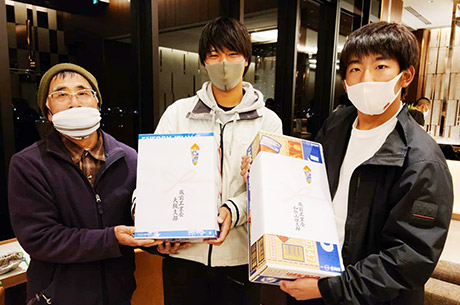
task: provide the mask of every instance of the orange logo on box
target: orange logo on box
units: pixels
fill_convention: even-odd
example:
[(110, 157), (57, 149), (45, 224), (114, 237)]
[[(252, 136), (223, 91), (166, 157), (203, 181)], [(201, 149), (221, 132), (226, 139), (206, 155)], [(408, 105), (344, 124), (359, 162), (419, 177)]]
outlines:
[(272, 153), (273, 153), (277, 154), (275, 153), (278, 153), (269, 147), (265, 145), (261, 144), (259, 147), (259, 151), (264, 151)]
[(292, 141), (288, 140), (289, 156), (291, 156), (297, 158), (303, 159), (303, 157), (301, 143), (294, 141)]
[(282, 235), (277, 235), (280, 240), (284, 243), (289, 239), (289, 237), (281, 236)]
[(191, 146), (191, 151), (192, 163), (193, 165), (197, 165), (199, 157), (199, 147), (196, 143)]
[(312, 179), (311, 170), (308, 166), (305, 166), (304, 168), (304, 172), (306, 177), (307, 183), (311, 184)]

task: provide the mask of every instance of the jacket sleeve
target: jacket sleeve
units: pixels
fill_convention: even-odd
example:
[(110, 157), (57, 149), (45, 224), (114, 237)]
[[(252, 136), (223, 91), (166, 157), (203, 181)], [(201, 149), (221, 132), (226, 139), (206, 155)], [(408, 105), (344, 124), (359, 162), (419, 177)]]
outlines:
[(179, 119), (175, 110), (176, 105), (172, 104), (175, 106), (169, 106), (165, 111), (161, 117), (159, 122), (156, 128), (154, 133), (157, 134), (162, 134), (177, 133), (177, 129), (176, 122)]
[(385, 246), (377, 253), (371, 254), (354, 264), (346, 266), (341, 276), (327, 278), (320, 280), (318, 285), (324, 300), (326, 304), (378, 304), (387, 302), (397, 297), (401, 292), (421, 288), (428, 279), (435, 267), (443, 248), (451, 218), (453, 199), (452, 179), (446, 166), (440, 162), (428, 161), (421, 161), (407, 167), (392, 187), (391, 193), (403, 194), (390, 211), (381, 234)]
[[(247, 191), (245, 186), (245, 190), (236, 196), (228, 199), (223, 203), (230, 209), (232, 216), (232, 227), (245, 224), (247, 221), (247, 216), (248, 196)], [(273, 133), (282, 135), (282, 123), (278, 116), (273, 112), (270, 111), (267, 115), (266, 121), (264, 123), (262, 130)], [(239, 170), (237, 179), (241, 179), (243, 182), (243, 178), (239, 175)], [(240, 163), (236, 166), (240, 169)]]
[(9, 174), (9, 206), (12, 226), (18, 240), (27, 253), (34, 259), (47, 262), (64, 264), (69, 263), (78, 263), (94, 261), (121, 256), (120, 248), (112, 227), (101, 229), (71, 228), (64, 225), (60, 222), (61, 213), (55, 204), (55, 199), (47, 180), (41, 171), (47, 169), (40, 169), (25, 158), (16, 155), (11, 158)]

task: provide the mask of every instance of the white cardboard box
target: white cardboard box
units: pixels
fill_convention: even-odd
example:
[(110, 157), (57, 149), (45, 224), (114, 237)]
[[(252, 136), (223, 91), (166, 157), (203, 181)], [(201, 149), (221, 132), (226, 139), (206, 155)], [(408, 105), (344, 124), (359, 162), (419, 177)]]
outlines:
[(220, 203), (220, 177), (218, 165), (218, 151), (216, 142), (212, 133), (197, 133), (193, 134), (151, 134), (139, 135), (137, 184), (136, 195), (135, 238), (149, 238), (171, 240), (199, 241), (205, 238), (217, 238), (219, 229), (217, 221), (218, 207)]
[(248, 192), (249, 202), (248, 206), (250, 241), (250, 281), (277, 285), (280, 280), (308, 277), (320, 278), (340, 275), (343, 269), (327, 177), (321, 145), (317, 143), (289, 137), (260, 132), (248, 150), (253, 159), (248, 184)]

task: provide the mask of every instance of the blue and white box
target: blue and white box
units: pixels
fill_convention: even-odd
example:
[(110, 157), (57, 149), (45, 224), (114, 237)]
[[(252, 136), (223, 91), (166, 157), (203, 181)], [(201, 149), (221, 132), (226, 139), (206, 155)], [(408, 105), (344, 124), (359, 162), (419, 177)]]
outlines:
[(191, 133), (187, 134), (145, 134), (139, 135), (135, 221), (135, 238), (143, 238), (162, 239), (170, 241), (199, 241), (218, 237), (219, 229), (217, 221), (218, 208), (220, 204), (220, 180), (217, 144), (214, 137), (213, 133)]
[(251, 281), (266, 284), (278, 285), (280, 280), (292, 280), (306, 277), (319, 278), (341, 275), (343, 266), (326, 171), (321, 145), (318, 143), (261, 131), (248, 150), (248, 154), (252, 156), (253, 161), (248, 181), (249, 249), (249, 277)]

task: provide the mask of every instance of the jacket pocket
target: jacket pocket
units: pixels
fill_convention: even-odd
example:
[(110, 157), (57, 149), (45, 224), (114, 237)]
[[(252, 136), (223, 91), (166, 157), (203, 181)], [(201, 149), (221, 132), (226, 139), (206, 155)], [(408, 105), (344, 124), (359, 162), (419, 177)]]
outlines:
[(27, 305), (38, 305), (45, 304), (50, 305), (48, 304), (53, 304), (52, 301), (51, 297), (47, 296), (45, 291), (43, 291), (41, 292), (36, 294), (32, 299), (28, 301)]
[[(47, 279), (50, 279), (48, 286), (42, 290), (38, 289), (36, 290), (41, 290), (37, 292), (33, 291), (34, 295), (33, 295), (32, 299), (28, 300), (27, 305), (44, 305), (55, 304), (53, 303), (54, 293), (54, 285), (55, 281), (56, 273), (58, 267), (55, 263), (52, 268), (51, 276)], [(33, 280), (38, 281), (38, 278)]]

